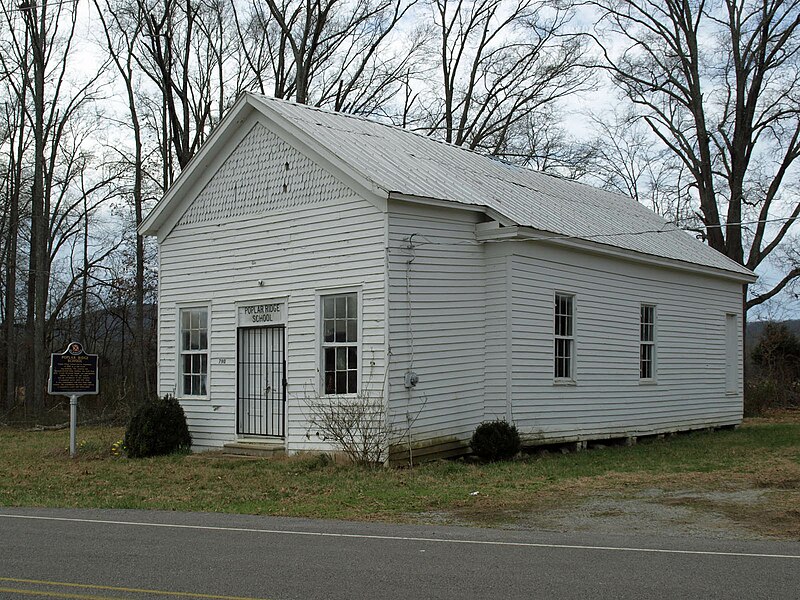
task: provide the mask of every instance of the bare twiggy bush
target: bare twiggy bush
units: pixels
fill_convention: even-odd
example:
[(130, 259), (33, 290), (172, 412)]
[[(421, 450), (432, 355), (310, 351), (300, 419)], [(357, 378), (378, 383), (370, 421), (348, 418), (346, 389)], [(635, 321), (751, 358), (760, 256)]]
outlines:
[(382, 394), (364, 391), (354, 396), (311, 397), (307, 399), (309, 430), (314, 432), (325, 441), (332, 443), (354, 463), (369, 466), (383, 465), (387, 461), (389, 440), (394, 437), (393, 431), (386, 418), (386, 409)]

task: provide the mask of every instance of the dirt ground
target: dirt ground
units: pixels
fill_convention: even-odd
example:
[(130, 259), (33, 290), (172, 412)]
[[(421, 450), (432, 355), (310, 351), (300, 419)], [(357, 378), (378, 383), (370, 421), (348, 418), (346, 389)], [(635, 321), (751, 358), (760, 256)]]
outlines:
[(794, 510), (794, 523), (786, 521), (786, 511), (778, 510), (772, 503), (777, 491), (768, 489), (748, 489), (724, 492), (707, 492), (692, 490), (669, 491), (657, 488), (648, 488), (632, 493), (604, 492), (577, 500), (573, 506), (546, 509), (519, 516), (510, 526), (516, 528), (541, 529), (553, 531), (619, 534), (642, 534), (666, 537), (695, 537), (733, 539), (800, 539), (800, 510)]
[[(617, 534), (639, 533), (646, 535), (752, 540), (777, 539), (800, 541), (800, 464), (796, 457), (778, 456), (768, 468), (760, 468), (755, 472), (700, 472), (656, 476), (614, 473), (605, 476), (578, 480), (550, 489), (541, 495), (534, 507), (523, 511), (510, 511), (499, 517), (493, 526), (516, 529), (530, 529), (565, 532), (583, 532)], [(464, 513), (434, 516), (431, 521), (471, 524), (486, 520), (486, 514)], [(792, 410), (773, 414), (763, 419), (748, 419), (748, 424), (791, 422), (800, 422), (800, 411)]]

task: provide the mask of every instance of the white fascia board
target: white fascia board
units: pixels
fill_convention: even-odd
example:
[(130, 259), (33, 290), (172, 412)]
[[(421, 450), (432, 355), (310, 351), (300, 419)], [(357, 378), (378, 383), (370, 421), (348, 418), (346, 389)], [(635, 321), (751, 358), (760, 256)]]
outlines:
[(166, 221), (174, 214), (181, 203), (179, 198), (186, 195), (181, 192), (192, 185), (197, 177), (207, 172), (210, 164), (217, 156), (219, 148), (225, 144), (235, 133), (239, 127), (253, 111), (253, 107), (246, 94), (241, 96), (213, 131), (205, 142), (183, 170), (164, 195), (143, 221), (137, 230), (140, 235), (159, 235), (159, 242), (164, 236), (159, 233)]
[(578, 250), (604, 256), (608, 256), (629, 261), (690, 272), (732, 280), (743, 283), (751, 283), (757, 280), (758, 276), (750, 271), (749, 274), (643, 253), (586, 240), (569, 237), (546, 231), (517, 226), (505, 227), (491, 227), (487, 225), (476, 229), (476, 238), (482, 242), (532, 242), (537, 241), (562, 247), (566, 246)]
[(449, 208), (459, 210), (466, 210), (485, 214), (494, 221), (505, 226), (514, 226), (514, 222), (493, 209), (481, 204), (469, 204), (462, 202), (444, 199), (411, 195), (395, 191), (389, 192), (389, 200), (421, 204), (429, 206)]
[(266, 127), (299, 152), (307, 156), (313, 161), (383, 212), (387, 210), (387, 203), (388, 191), (365, 175), (353, 165), (342, 159), (335, 153), (271, 108), (270, 104), (261, 100), (258, 96), (245, 92), (246, 96), (258, 110), (263, 123)]

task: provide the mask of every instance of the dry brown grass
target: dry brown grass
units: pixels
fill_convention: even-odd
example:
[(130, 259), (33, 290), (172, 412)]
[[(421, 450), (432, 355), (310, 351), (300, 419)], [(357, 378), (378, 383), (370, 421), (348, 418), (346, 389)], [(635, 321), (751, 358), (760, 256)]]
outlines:
[[(724, 515), (736, 526), (758, 535), (800, 539), (800, 411), (785, 411), (765, 418), (749, 420), (740, 430), (685, 435), (642, 443), (632, 447), (614, 447), (564, 455), (531, 456), (512, 462), (481, 465), (455, 461), (434, 462), (409, 469), (369, 469), (335, 464), (307, 456), (272, 461), (227, 459), (211, 454), (132, 460), (111, 457), (109, 446), (121, 436), (120, 429), (84, 428), (78, 434), (85, 442), (76, 461), (67, 457), (67, 432), (28, 432), (0, 427), (0, 505), (173, 509), (365, 520), (456, 523), (490, 526), (528, 526), (533, 518), (587, 503), (598, 497), (623, 500), (638, 499), (670, 506), (686, 506), (699, 515), (711, 512)], [(598, 519), (611, 518), (622, 510), (612, 505), (596, 512)], [(755, 491), (737, 501), (737, 491)]]

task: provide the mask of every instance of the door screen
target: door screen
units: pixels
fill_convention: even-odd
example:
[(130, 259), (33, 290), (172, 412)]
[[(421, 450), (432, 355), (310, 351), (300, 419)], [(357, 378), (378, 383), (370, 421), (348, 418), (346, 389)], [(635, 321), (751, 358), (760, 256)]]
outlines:
[(285, 403), (286, 395), (284, 326), (274, 327), (250, 327), (238, 329), (237, 374), (237, 433), (243, 435), (284, 437)]

